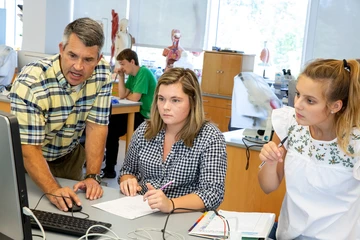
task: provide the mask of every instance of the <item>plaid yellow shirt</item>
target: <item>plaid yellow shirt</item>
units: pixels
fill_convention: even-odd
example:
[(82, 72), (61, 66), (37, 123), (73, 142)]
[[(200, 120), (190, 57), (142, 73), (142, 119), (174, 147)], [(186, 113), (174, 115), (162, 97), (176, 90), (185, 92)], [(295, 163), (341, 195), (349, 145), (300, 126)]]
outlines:
[(42, 145), (43, 154), (47, 161), (53, 161), (65, 155), (70, 152), (78, 145), (87, 121), (102, 125), (107, 125), (110, 112), (110, 106), (112, 85), (110, 71), (108, 63), (102, 58), (94, 71), (92, 76), (79, 86), (72, 87), (67, 81), (61, 71), (60, 64), (59, 55), (55, 55), (54, 57), (37, 61), (24, 67), (14, 83), (10, 93), (11, 103), (11, 112), (16, 115), (20, 126), (21, 144)]

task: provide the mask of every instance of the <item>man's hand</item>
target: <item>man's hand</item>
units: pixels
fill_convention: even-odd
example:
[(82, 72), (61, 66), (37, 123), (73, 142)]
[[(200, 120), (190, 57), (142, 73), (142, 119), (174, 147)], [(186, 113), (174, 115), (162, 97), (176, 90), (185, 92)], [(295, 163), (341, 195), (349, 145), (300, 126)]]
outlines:
[[(68, 187), (64, 187), (62, 188), (57, 188), (57, 189), (50, 192), (48, 193), (50, 194), (46, 194), (47, 197), (50, 201), (53, 204), (59, 209), (63, 211), (68, 211), (68, 210), (67, 205), (70, 207), (72, 207), (73, 203), (73, 200), (79, 207), (81, 204), (80, 200), (74, 191)], [(66, 206), (65, 202), (66, 200), (67, 204)]]
[(86, 191), (86, 198), (91, 200), (95, 200), (101, 198), (103, 194), (103, 190), (101, 186), (95, 179), (91, 178), (88, 178), (81, 181), (74, 185), (74, 191), (81, 190)]

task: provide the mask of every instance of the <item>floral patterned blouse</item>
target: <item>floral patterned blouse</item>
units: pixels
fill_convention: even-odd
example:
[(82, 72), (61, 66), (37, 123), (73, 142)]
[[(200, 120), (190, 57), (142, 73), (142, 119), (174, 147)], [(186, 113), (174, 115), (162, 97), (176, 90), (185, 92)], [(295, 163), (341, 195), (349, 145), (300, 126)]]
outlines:
[(296, 123), (294, 108), (284, 107), (273, 111), (272, 118), (273, 128), (281, 140), (287, 136), (289, 137), (283, 146), (287, 149), (284, 166), (286, 186), (286, 192), (280, 214), (277, 232), (277, 239), (307, 239), (311, 238), (322, 239), (360, 239), (360, 172), (359, 168), (360, 152), (360, 129), (354, 129), (350, 139), (348, 149), (354, 156), (347, 155), (338, 145), (336, 138), (330, 141), (325, 141), (313, 139), (307, 126), (302, 126)]

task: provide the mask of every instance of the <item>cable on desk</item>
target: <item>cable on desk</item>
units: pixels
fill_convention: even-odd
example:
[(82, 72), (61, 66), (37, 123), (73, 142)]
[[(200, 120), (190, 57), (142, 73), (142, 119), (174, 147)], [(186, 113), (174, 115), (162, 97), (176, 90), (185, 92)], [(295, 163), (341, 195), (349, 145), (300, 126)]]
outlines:
[[(115, 232), (108, 228), (102, 225), (93, 225), (87, 229), (86, 234), (79, 238), (78, 240), (84, 239), (88, 240), (88, 237), (98, 236), (101, 237), (105, 237), (105, 239), (123, 240), (127, 240), (119, 237)], [(25, 207), (23, 209), (24, 214), (31, 216), (32, 216), (37, 223), (43, 235), (43, 239), (46, 239), (45, 234), (45, 233), (41, 224), (33, 213), (29, 208)], [(90, 230), (95, 227), (102, 228), (103, 228), (112, 233), (115, 236), (111, 236), (107, 234), (94, 233), (90, 233)], [(45, 195), (50, 195), (56, 197), (69, 198), (71, 197), (55, 195), (50, 193), (44, 193), (40, 198), (34, 208), (34, 210), (37, 208), (40, 202)], [(89, 214), (88, 214), (81, 211), (78, 213), (80, 213), (86, 216), (85, 219), (89, 218)], [(74, 217), (73, 211), (71, 211), (72, 217)], [(40, 236), (38, 235), (32, 235), (35, 236)]]
[(184, 208), (173, 208), (173, 210), (171, 210), (168, 214), (165, 222), (164, 227), (162, 230), (163, 236), (162, 234), (163, 240), (167, 240), (165, 238), (166, 228), (170, 215), (174, 213), (177, 210), (184, 210), (192, 212), (204, 212), (208, 210), (205, 208), (198, 209)]
[[(134, 231), (130, 232), (129, 232), (127, 236), (131, 239), (137, 240), (138, 238), (143, 239), (153, 240), (152, 236), (150, 235), (149, 231), (158, 232), (163, 232), (163, 229), (151, 228), (139, 228)], [(166, 230), (166, 232), (167, 234), (175, 239), (181, 240), (185, 240), (185, 237), (179, 233), (173, 232)], [(130, 236), (130, 234), (133, 234), (139, 237), (134, 237)], [(147, 234), (147, 236), (139, 233), (142, 232), (143, 232)], [(147, 237), (148, 236), (150, 237)]]
[(37, 218), (31, 210), (32, 209), (30, 209), (27, 207), (23, 207), (23, 209), (22, 209), (24, 214), (33, 218), (36, 222), (40, 229), (42, 233), (42, 239), (46, 240), (44, 239), (46, 239), (46, 236), (43, 228), (41, 224)]
[(32, 237), (36, 237), (43, 238), (43, 236), (38, 234), (32, 234)]
[[(264, 147), (262, 146), (266, 143), (260, 144), (259, 142), (253, 141), (247, 138), (243, 137), (242, 140), (242, 141), (246, 148), (246, 155), (247, 161), (246, 165), (245, 170), (248, 170), (249, 166), (250, 154), (250, 148), (255, 147)], [(249, 146), (245, 141), (245, 140), (252, 143), (257, 143)]]
[[(217, 216), (221, 218), (224, 224), (224, 239), (229, 238), (230, 236), (230, 226), (228, 221), (223, 215), (219, 214), (217, 210), (213, 210)], [(226, 228), (227, 226), (227, 230)]]
[[(45, 195), (50, 195), (56, 197), (67, 198), (71, 199), (70, 197), (64, 196), (55, 195), (50, 193), (44, 193), (39, 199), (37, 203), (34, 208), (35, 211), (38, 206), (40, 202)], [(89, 218), (89, 214), (88, 214), (84, 212), (80, 211), (79, 213), (83, 214), (84, 216), (85, 214), (85, 218), (83, 219), (87, 219)], [(71, 209), (71, 216), (74, 217), (74, 213)]]
[[(127, 240), (119, 237), (115, 232), (108, 228), (102, 225), (94, 225), (90, 227), (89, 227), (86, 233), (86, 234), (79, 238), (77, 239), (79, 240), (84, 239), (88, 240), (90, 236), (91, 237), (97, 236), (100, 237), (105, 237), (105, 239), (122, 240)], [(115, 236), (111, 236), (107, 234), (94, 233), (90, 233), (90, 230), (96, 227), (100, 227), (105, 229), (112, 233)]]

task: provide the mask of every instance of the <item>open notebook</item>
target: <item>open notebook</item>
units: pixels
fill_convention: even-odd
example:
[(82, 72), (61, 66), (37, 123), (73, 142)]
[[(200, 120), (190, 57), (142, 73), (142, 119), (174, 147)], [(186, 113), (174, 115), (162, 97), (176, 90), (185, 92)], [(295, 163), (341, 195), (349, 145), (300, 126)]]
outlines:
[[(252, 238), (262, 238), (266, 239), (270, 232), (274, 223), (275, 218), (275, 214), (271, 213), (245, 212), (235, 212), (219, 210), (219, 214), (221, 215), (228, 221), (230, 229), (230, 236), (232, 231), (233, 232), (241, 233), (241, 237)], [(194, 225), (189, 231), (189, 235), (212, 238), (217, 238), (229, 237), (228, 227), (224, 225), (224, 221), (212, 211), (204, 213), (204, 214)]]

